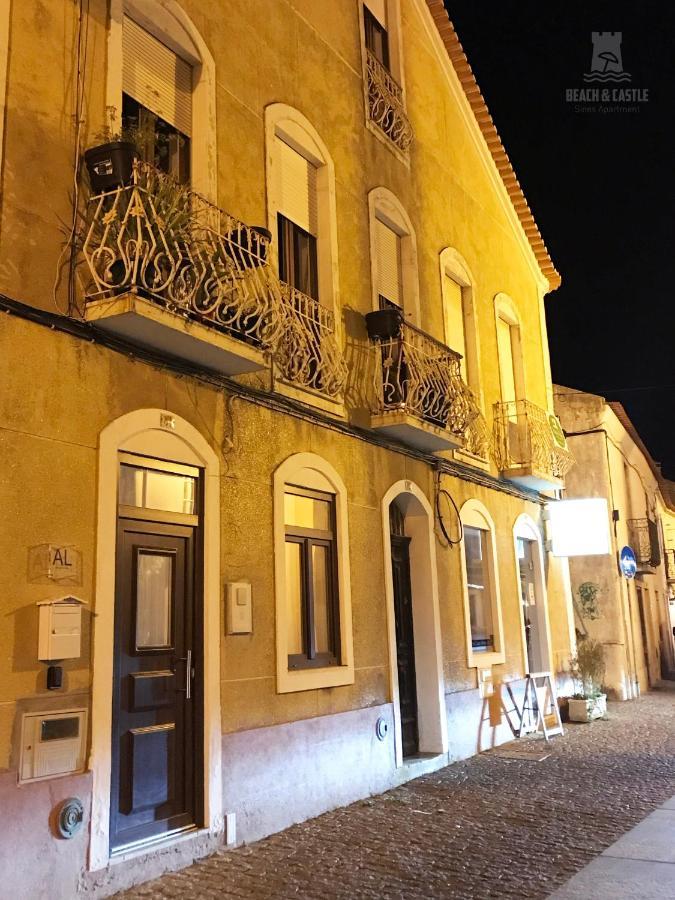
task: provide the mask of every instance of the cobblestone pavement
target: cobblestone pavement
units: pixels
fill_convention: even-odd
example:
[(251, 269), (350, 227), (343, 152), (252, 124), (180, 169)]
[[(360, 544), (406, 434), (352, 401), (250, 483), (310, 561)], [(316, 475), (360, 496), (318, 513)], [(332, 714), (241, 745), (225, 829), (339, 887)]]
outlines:
[(629, 703), (610, 705), (608, 719), (587, 725), (567, 725), (565, 737), (557, 737), (541, 752), (551, 752), (546, 760), (506, 759), (492, 751), (417, 779), (387, 793), (323, 815), (247, 847), (219, 853), (181, 872), (165, 876), (119, 896), (128, 900), (176, 898), (275, 898), (404, 900), (435, 898), (544, 898), (620, 836), (675, 793), (675, 692), (656, 692)]

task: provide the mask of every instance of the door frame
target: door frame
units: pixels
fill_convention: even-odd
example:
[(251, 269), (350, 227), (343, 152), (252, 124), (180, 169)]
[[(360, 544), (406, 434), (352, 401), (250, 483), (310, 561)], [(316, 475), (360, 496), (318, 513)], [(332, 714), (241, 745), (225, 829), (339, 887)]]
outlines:
[(398, 768), (403, 764), (399, 695), (389, 511), (390, 504), (398, 497), (405, 508), (406, 535), (411, 537), (410, 558), (418, 711), (419, 753), (445, 754), (448, 749), (447, 723), (441, 637), (433, 510), (423, 491), (413, 481), (401, 480), (392, 485), (382, 499), (382, 515), (385, 595), (389, 654), (389, 667), (394, 726), (395, 763)]
[(524, 612), (521, 595), (520, 574), (518, 551), (518, 538), (533, 541), (535, 545), (533, 552), (535, 587), (537, 598), (537, 603), (542, 602), (543, 622), (544, 628), (541, 636), (545, 646), (543, 655), (548, 662), (548, 671), (553, 673), (552, 646), (545, 573), (543, 538), (533, 519), (528, 514), (520, 514), (513, 525), (513, 541), (515, 572), (521, 631), (521, 646), (524, 675), (529, 672)]
[(201, 578), (203, 594), (203, 811), (202, 827), (212, 835), (222, 834), (224, 828), (222, 786), (222, 739), (220, 693), (220, 467), (218, 457), (206, 440), (191, 424), (170, 411), (159, 409), (141, 409), (127, 414), (113, 421), (100, 432), (98, 452), (98, 493), (93, 644), (92, 727), (89, 763), (93, 778), (88, 869), (94, 871), (104, 868), (110, 863), (109, 832), (111, 769), (113, 664), (114, 648), (116, 542), (118, 510), (117, 489), (120, 450), (174, 462), (197, 466), (203, 470), (203, 519), (201, 523), (203, 542)]

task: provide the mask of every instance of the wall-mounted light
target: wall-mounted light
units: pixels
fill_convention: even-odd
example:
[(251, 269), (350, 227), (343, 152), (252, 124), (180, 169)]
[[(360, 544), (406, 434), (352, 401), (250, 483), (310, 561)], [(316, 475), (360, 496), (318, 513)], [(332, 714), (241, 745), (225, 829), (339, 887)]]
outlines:
[(608, 504), (605, 498), (590, 498), (564, 500), (548, 504), (547, 508), (550, 521), (551, 550), (555, 556), (566, 557), (598, 555), (605, 555), (611, 553)]

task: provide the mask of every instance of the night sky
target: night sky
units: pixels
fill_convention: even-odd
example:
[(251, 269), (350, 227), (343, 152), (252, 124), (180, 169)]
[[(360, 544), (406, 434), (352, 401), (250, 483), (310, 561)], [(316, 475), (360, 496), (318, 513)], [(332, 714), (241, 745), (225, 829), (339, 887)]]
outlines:
[[(550, 253), (562, 277), (562, 286), (546, 300), (553, 381), (621, 401), (655, 460), (662, 462), (664, 474), (675, 480), (675, 250), (673, 221), (675, 192), (675, 65), (675, 4), (660, 2), (561, 2), (445, 0), (449, 13)], [(583, 74), (591, 72), (592, 31), (622, 31), (623, 70), (631, 75), (630, 83), (603, 85), (608, 88), (648, 89), (648, 100), (637, 104), (639, 112), (576, 112), (574, 102), (566, 102), (566, 89), (604, 86), (584, 84)]]

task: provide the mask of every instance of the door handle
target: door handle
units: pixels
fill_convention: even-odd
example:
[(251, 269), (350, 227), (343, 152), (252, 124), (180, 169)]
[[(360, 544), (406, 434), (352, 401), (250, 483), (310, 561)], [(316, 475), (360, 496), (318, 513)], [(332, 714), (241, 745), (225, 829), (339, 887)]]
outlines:
[(185, 685), (186, 700), (191, 700), (191, 691), (192, 669), (192, 652), (189, 648), (187, 651), (186, 668), (186, 687)]
[(192, 664), (192, 650), (188, 649), (186, 653), (186, 657), (173, 657), (173, 667), (177, 663), (182, 661), (186, 663), (185, 687), (176, 689), (179, 692), (184, 692), (186, 695), (186, 700), (191, 700), (191, 685), (193, 669)]

